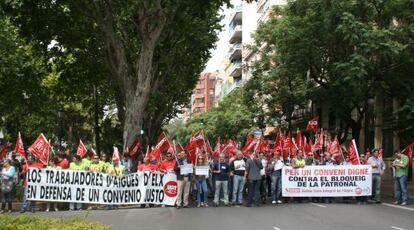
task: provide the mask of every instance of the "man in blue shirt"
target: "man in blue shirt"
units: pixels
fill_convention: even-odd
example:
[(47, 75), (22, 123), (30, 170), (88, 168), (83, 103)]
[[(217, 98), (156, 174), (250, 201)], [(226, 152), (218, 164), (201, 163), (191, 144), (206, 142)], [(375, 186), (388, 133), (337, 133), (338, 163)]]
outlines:
[(224, 202), (227, 207), (229, 205), (228, 194), (228, 181), (229, 177), (230, 167), (225, 161), (225, 156), (222, 152), (219, 156), (219, 161), (215, 163), (213, 169), (213, 173), (215, 177), (215, 190), (214, 205), (217, 207), (219, 203), (220, 194), (221, 190), (223, 190), (224, 198)]

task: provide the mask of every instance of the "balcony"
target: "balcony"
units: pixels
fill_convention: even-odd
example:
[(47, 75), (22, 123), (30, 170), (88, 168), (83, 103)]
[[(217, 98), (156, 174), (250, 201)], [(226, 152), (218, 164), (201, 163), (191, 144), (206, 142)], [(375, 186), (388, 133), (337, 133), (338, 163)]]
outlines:
[(229, 32), (230, 34), (230, 38), (229, 43), (232, 44), (237, 42), (241, 42), (242, 40), (242, 25), (235, 25), (237, 26), (231, 27)]
[(228, 74), (234, 78), (240, 77), (242, 73), (242, 64), (240, 60), (239, 62), (235, 62), (231, 65), (229, 73), (231, 74)]
[(257, 4), (257, 13), (262, 13), (267, 11), (269, 7), (269, 0), (259, 0)]
[(229, 56), (230, 61), (241, 60), (242, 56), (242, 45), (241, 43), (237, 43), (235, 44), (231, 47), (229, 52), (230, 56), (230, 58)]
[(232, 24), (241, 24), (242, 22), (242, 6), (241, 4), (239, 5), (234, 8), (234, 13), (230, 21), (230, 28)]

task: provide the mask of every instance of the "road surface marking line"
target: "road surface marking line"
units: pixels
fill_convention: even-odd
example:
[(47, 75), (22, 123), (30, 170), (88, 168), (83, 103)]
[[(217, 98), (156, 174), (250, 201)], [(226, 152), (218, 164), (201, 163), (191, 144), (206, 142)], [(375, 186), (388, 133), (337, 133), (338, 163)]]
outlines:
[(401, 230), (405, 230), (405, 229), (394, 226), (391, 226), (392, 229)]
[(281, 229), (277, 227), (273, 227), (274, 230), (281, 230)]
[(319, 207), (326, 208), (327, 206), (315, 203), (311, 202), (309, 203), (311, 204)]
[(414, 209), (412, 208), (410, 208), (402, 206), (395, 205), (386, 203), (382, 203), (383, 205), (396, 208), (407, 210), (412, 211), (414, 211)]

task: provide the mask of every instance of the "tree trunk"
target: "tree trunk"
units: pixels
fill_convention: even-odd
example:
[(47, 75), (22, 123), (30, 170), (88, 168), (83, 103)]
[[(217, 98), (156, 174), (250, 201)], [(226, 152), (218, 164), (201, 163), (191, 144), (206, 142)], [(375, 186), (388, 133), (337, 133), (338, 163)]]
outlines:
[(131, 144), (138, 135), (142, 126), (143, 119), (145, 114), (144, 112), (150, 95), (152, 75), (152, 65), (153, 55), (155, 47), (155, 43), (151, 38), (149, 43), (143, 42), (141, 47), (141, 51), (139, 60), (137, 64), (138, 72), (137, 71), (138, 79), (137, 84), (134, 91), (128, 92), (127, 97), (125, 119), (123, 135), (123, 139), (124, 149), (130, 144)]

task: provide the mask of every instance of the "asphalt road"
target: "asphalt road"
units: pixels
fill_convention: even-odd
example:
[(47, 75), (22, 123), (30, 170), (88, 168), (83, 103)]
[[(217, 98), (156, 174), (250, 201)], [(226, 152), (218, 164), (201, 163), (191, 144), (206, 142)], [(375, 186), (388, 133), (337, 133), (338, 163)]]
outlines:
[(213, 230), (224, 229), (229, 230), (233, 229), (238, 230), (333, 230), (357, 230), (361, 229), (378, 230), (384, 229), (405, 230), (414, 230), (414, 205), (402, 207), (393, 205), (389, 203), (361, 205), (350, 204), (290, 203), (288, 204), (272, 205), (268, 204), (259, 208), (235, 207), (220, 207), (177, 209), (171, 207), (161, 208), (102, 210), (85, 211), (39, 212), (30, 215), (39, 215), (53, 217), (85, 217), (91, 221), (110, 225), (113, 229), (166, 230), (172, 230), (176, 229), (183, 230)]

